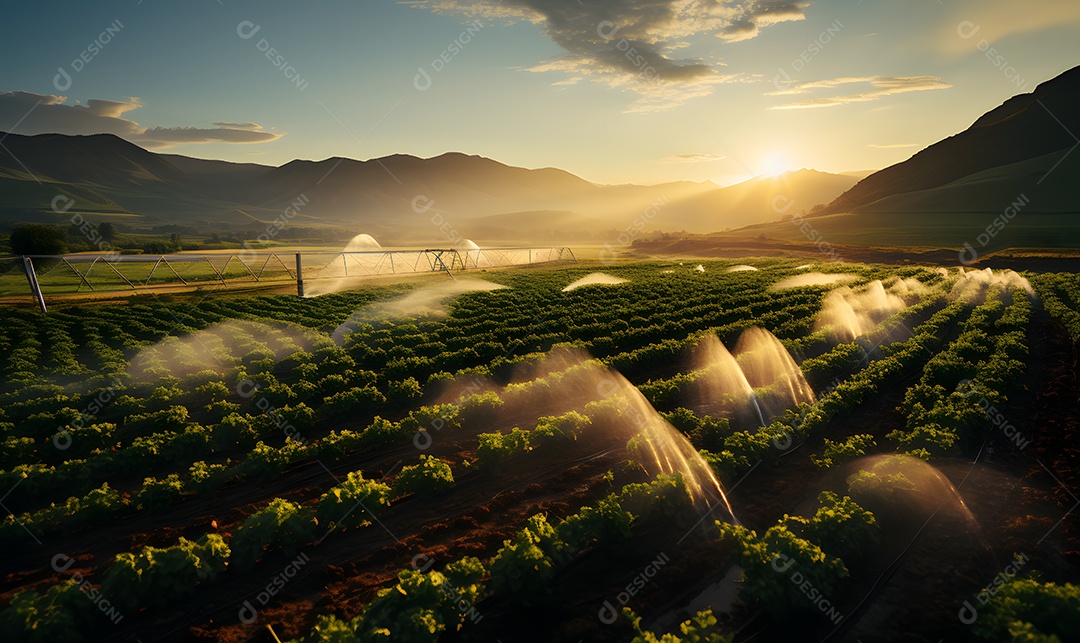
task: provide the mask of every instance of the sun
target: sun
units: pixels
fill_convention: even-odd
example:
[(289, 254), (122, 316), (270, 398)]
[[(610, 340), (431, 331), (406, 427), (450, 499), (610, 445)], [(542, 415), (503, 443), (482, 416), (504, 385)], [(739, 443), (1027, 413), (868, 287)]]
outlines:
[(768, 177), (776, 177), (790, 170), (792, 163), (790, 158), (786, 153), (779, 151), (772, 151), (765, 155), (760, 162), (761, 175)]

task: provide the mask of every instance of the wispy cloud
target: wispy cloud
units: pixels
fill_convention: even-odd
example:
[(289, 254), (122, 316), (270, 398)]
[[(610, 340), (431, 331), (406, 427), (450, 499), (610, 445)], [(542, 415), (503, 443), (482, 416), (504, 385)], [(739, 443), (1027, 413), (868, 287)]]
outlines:
[(692, 58), (680, 58), (675, 55), (693, 37), (707, 33), (730, 43), (756, 37), (762, 29), (775, 24), (803, 19), (807, 2), (795, 0), (615, 0), (604, 2), (589, 0), (410, 0), (407, 4), (439, 13), (480, 20), (533, 23), (541, 27), (546, 36), (566, 51), (565, 55), (529, 67), (528, 72), (559, 72), (564, 76), (554, 84), (563, 85), (592, 81), (639, 94), (640, 98), (627, 110), (634, 112), (667, 110), (695, 97), (711, 94), (718, 84), (745, 80), (741, 74), (723, 74), (716, 64)]
[(869, 147), (877, 149), (893, 149), (906, 148), (917, 147), (920, 145), (916, 143), (899, 143), (897, 144), (869, 144)]
[[(930, 36), (937, 41), (931, 44), (941, 51), (956, 54), (968, 53), (973, 54), (979, 53), (976, 46), (982, 39), (991, 44), (1014, 34), (1034, 33), (1053, 28), (1061, 29), (1080, 23), (1080, 3), (1075, 0), (1040, 0), (1027, 6), (1019, 5), (1013, 0), (981, 0), (976, 3), (963, 3), (951, 11), (951, 19), (941, 18), (939, 30)], [(926, 37), (921, 35), (918, 46), (925, 46)]]
[(0, 91), (0, 130), (29, 135), (48, 133), (79, 135), (110, 133), (145, 147), (161, 149), (181, 144), (218, 142), (239, 144), (268, 142), (280, 138), (284, 133), (266, 130), (257, 124), (249, 122), (215, 122), (213, 128), (183, 127), (145, 127), (132, 120), (124, 118), (125, 114), (143, 106), (138, 98), (130, 97), (122, 101), (91, 99), (84, 104), (68, 104), (67, 97), (20, 91)]
[(893, 95), (910, 92), (943, 89), (953, 87), (936, 76), (873, 76), (871, 77), (846, 77), (795, 84), (788, 88), (769, 93), (768, 95), (802, 95), (849, 85), (867, 85), (868, 89), (859, 93), (809, 99), (775, 106), (770, 109), (797, 109), (831, 107), (851, 103), (875, 101)]
[(688, 154), (680, 154), (667, 157), (662, 160), (667, 163), (688, 163), (711, 162), (721, 160), (727, 157), (723, 155), (704, 153), (690, 153)]

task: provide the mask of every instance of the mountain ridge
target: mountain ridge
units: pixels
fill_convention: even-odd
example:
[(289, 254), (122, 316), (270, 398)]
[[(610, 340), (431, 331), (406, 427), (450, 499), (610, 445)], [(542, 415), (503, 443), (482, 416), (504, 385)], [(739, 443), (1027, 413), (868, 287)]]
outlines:
[[(1074, 147), (1080, 143), (1072, 133), (1080, 130), (1080, 115), (1076, 108), (1080, 103), (1080, 65), (1036, 86), (1032, 92), (1014, 96), (980, 116), (966, 129), (929, 146), (902, 162), (883, 169), (861, 180), (814, 216), (819, 216), (858, 211), (871, 207), (886, 199), (909, 193), (943, 187), (970, 175), (997, 167), (1010, 165)], [(874, 211), (883, 211), (879, 204)]]
[[(85, 216), (124, 216), (127, 223), (185, 225), (195, 222), (245, 225), (254, 220), (272, 220), (303, 195), (303, 219), (310, 223), (431, 237), (436, 214), (462, 228), (499, 229), (512, 236), (514, 228), (554, 230), (539, 220), (551, 213), (573, 213), (580, 221), (561, 214), (556, 218), (570, 230), (589, 229), (594, 234), (625, 228), (644, 218), (643, 229), (714, 231), (780, 218), (770, 200), (782, 192), (803, 210), (833, 197), (856, 182), (854, 178), (804, 169), (779, 177), (757, 177), (743, 183), (721, 187), (710, 181), (674, 181), (653, 185), (595, 183), (558, 168), (526, 168), (508, 165), (487, 157), (451, 151), (427, 158), (402, 153), (364, 160), (336, 156), (320, 160), (295, 159), (279, 166), (224, 161), (151, 152), (111, 134), (72, 136), (53, 134), (30, 136), (8, 134), (5, 143), (13, 154), (0, 150), (0, 218), (12, 221), (63, 219), (48, 206), (56, 191), (68, 195)], [(486, 224), (471, 226), (467, 222), (486, 220)]]

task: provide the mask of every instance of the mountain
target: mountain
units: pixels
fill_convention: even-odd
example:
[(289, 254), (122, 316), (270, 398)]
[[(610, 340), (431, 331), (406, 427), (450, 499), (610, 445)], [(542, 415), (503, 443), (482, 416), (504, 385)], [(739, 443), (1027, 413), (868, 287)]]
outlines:
[[(510, 166), (479, 156), (451, 152), (427, 159), (399, 154), (365, 161), (336, 157), (320, 161), (294, 160), (279, 167), (193, 158), (174, 154), (155, 154), (112, 135), (77, 136), (9, 134), (0, 153), (0, 221), (40, 220), (64, 223), (77, 211), (92, 219), (111, 216), (133, 226), (186, 225), (208, 230), (225, 226), (255, 227), (268, 225), (296, 202), (292, 224), (332, 226), (355, 232), (363, 231), (404, 243), (460, 236), (525, 243), (531, 237), (562, 241), (605, 240), (628, 230), (711, 232), (779, 219), (785, 211), (802, 211), (829, 201), (856, 183), (854, 177), (803, 170), (774, 178), (757, 178), (724, 188), (710, 182), (679, 181), (655, 185), (598, 185), (556, 168), (529, 169)], [(54, 211), (53, 200), (58, 193), (74, 206)]]
[(729, 229), (777, 220), (787, 214), (799, 214), (828, 203), (838, 195), (857, 183), (856, 177), (826, 173), (808, 169), (803, 169), (772, 177), (758, 177), (741, 183), (692, 196), (673, 206), (684, 224), (671, 226), (676, 229), (696, 230), (701, 228), (700, 222), (695, 225), (695, 219), (711, 215), (714, 230), (721, 224)]
[(921, 151), (905, 161), (867, 176), (826, 206), (790, 221), (756, 224), (722, 234), (692, 239), (679, 251), (715, 252), (751, 237), (778, 247), (804, 246), (833, 257), (837, 248), (848, 248), (840, 256), (858, 246), (905, 248), (908, 253), (914, 247), (952, 250), (944, 254), (960, 258), (956, 251), (965, 249), (965, 262), (1005, 248), (1080, 248), (1080, 192), (1074, 187), (1080, 171), (1080, 141), (1072, 136), (1080, 131), (1080, 66), (1037, 86), (1031, 93), (1015, 96), (976, 119), (971, 127)]
[(262, 174), (246, 185), (239, 197), (270, 208), (285, 208), (302, 194), (310, 201), (309, 209), (323, 218), (340, 222), (366, 221), (375, 223), (415, 219), (428, 212), (425, 221), (437, 212), (470, 218), (519, 210), (536, 210), (552, 208), (596, 191), (597, 186), (567, 172), (551, 168), (534, 170), (508, 166), (483, 157), (448, 153), (429, 159), (406, 155), (395, 155), (369, 161), (335, 158), (317, 162), (296, 160)]
[[(1051, 170), (1080, 141), (1072, 134), (1080, 131), (1080, 67), (1076, 67), (1036, 87), (1031, 93), (1015, 96), (979, 118), (965, 131), (930, 146), (909, 159), (868, 176), (828, 205), (819, 215), (849, 212), (920, 212), (939, 211), (993, 212), (1004, 210), (1002, 198), (1011, 199), (1051, 174)], [(1075, 211), (1077, 198), (1045, 189), (1046, 199), (1028, 210), (1059, 211), (1064, 207)]]

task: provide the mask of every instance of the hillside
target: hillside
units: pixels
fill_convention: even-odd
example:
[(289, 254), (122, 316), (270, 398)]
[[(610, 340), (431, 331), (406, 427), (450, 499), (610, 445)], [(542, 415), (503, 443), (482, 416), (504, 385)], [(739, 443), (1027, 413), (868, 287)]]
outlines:
[[(0, 220), (66, 222), (75, 211), (94, 217), (121, 217), (124, 223), (139, 226), (176, 225), (199, 226), (207, 230), (264, 226), (300, 199), (305, 203), (296, 215), (295, 225), (323, 225), (387, 236), (404, 243), (438, 240), (457, 235), (524, 243), (531, 238), (568, 241), (606, 240), (627, 230), (711, 232), (777, 220), (787, 211), (800, 212), (829, 201), (857, 182), (854, 177), (804, 170), (773, 178), (757, 178), (725, 188), (709, 182), (680, 181), (654, 185), (598, 185), (556, 168), (529, 169), (511, 166), (480, 156), (450, 153), (426, 159), (400, 154), (365, 161), (335, 157), (320, 161), (294, 160), (279, 167), (193, 158), (174, 154), (156, 154), (114, 136), (9, 135), (4, 142), (12, 152), (0, 155)], [(61, 193), (73, 207), (54, 213), (51, 200)], [(454, 230), (439, 229), (448, 223)]]
[[(832, 202), (820, 214), (871, 211), (877, 212), (952, 211), (957, 207), (956, 192), (950, 189), (937, 194), (926, 192), (981, 175), (977, 181), (990, 180), (1002, 189), (968, 190), (960, 203), (961, 211), (994, 212), (1004, 209), (999, 191), (1012, 198), (1031, 182), (1026, 179), (1046, 177), (1058, 159), (1080, 142), (1072, 134), (1080, 131), (1080, 66), (1037, 86), (1031, 93), (1015, 96), (977, 119), (967, 130), (932, 145), (903, 162), (870, 175)], [(1048, 197), (1046, 211), (1061, 210), (1062, 195), (1054, 194)], [(1067, 209), (1076, 210), (1077, 196), (1066, 196)], [(915, 199), (901, 196), (923, 193)], [(1023, 162), (1042, 158), (1034, 163)]]

